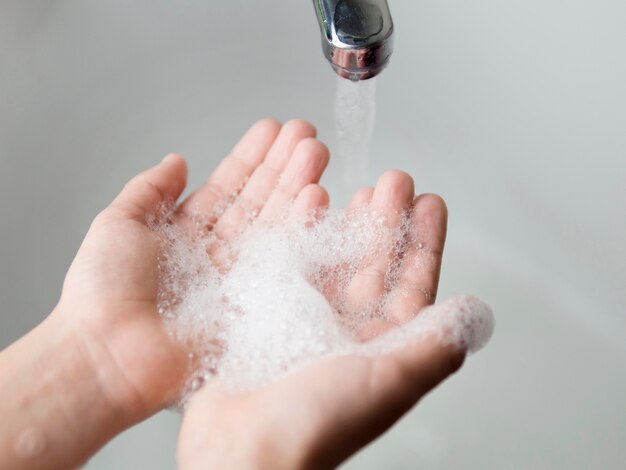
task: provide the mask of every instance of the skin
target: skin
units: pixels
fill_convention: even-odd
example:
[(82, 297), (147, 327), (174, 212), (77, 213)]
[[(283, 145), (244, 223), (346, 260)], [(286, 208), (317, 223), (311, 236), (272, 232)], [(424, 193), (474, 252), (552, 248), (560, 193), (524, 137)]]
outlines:
[[(66, 277), (59, 303), (50, 316), (34, 330), (0, 353), (0, 417), (0, 468), (73, 468), (81, 465), (112, 437), (167, 406), (181, 387), (187, 368), (187, 352), (169, 338), (160, 320), (156, 305), (158, 275), (156, 262), (160, 241), (147, 225), (147, 215), (157, 212), (164, 202), (177, 200), (186, 186), (187, 169), (183, 158), (169, 154), (161, 163), (132, 179), (110, 205), (96, 217)], [(465, 353), (426, 340), (390, 355), (371, 359), (346, 357), (321, 362), (254, 392), (231, 394), (217, 386), (206, 387), (191, 401), (181, 429), (178, 456), (180, 468), (322, 468), (336, 465), (383, 432), (426, 393), (461, 365)], [(194, 212), (210, 212), (222, 198), (236, 196), (233, 203), (213, 224), (213, 230), (226, 241), (250, 221), (250, 212), (267, 219), (277, 217), (292, 200), (299, 212), (328, 205), (328, 194), (317, 184), (328, 162), (328, 149), (315, 138), (316, 131), (311, 124), (297, 120), (283, 124), (267, 119), (254, 124), (203, 185), (177, 207), (176, 218), (184, 224)], [(412, 178), (402, 172), (387, 172), (374, 188), (357, 192), (352, 205), (367, 203), (386, 212), (388, 225), (398, 224), (397, 210), (410, 208), (414, 225), (424, 234), (420, 244), (433, 257), (426, 270), (402, 269), (402, 281), (406, 293), (395, 299), (387, 321), (367, 328), (372, 337), (410, 318), (417, 309), (434, 302), (446, 229), (446, 207), (439, 197), (426, 194), (414, 199)], [(357, 292), (383, 293), (381, 271), (391, 260), (383, 253), (352, 280), (355, 303), (360, 301)], [(409, 250), (418, 249), (416, 240)]]
[[(444, 346), (433, 338), (426, 338), (392, 354), (371, 358), (351, 356), (327, 359), (256, 390), (237, 393), (223, 389), (219, 383), (210, 384), (193, 397), (186, 412), (179, 437), (178, 458), (181, 469), (232, 468), (254, 469), (333, 468), (384, 432), (427, 393), (462, 365), (465, 353), (451, 346)], [(409, 320), (422, 308), (435, 301), (446, 231), (447, 211), (442, 199), (434, 195), (415, 196), (412, 178), (403, 172), (389, 171), (381, 176), (375, 188), (365, 188), (355, 195), (350, 205), (352, 209), (364, 204), (385, 213), (387, 226), (396, 227), (401, 221), (400, 212), (410, 210), (412, 234), (420, 233), (420, 238), (411, 239), (405, 253), (381, 253), (354, 276), (348, 287), (348, 301), (355, 309), (387, 294), (384, 282), (385, 272), (396, 256), (401, 256), (400, 282), (384, 315), (386, 319), (362, 325), (364, 340), (372, 339)], [(417, 269), (413, 261), (418, 251), (426, 252), (427, 263)]]

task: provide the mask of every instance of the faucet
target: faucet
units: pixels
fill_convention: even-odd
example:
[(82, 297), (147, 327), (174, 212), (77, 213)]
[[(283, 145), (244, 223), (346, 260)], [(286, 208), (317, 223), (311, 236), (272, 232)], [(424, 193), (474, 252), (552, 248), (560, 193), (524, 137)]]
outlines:
[(379, 74), (388, 63), (393, 50), (393, 24), (388, 5), (386, 0), (313, 0), (322, 35), (322, 48), (324, 54), (337, 74), (353, 81), (369, 79)]

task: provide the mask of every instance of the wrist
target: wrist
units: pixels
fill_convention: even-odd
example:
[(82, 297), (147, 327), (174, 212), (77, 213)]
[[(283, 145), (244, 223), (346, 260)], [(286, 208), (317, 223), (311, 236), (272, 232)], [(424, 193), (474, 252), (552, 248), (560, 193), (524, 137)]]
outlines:
[(177, 458), (180, 470), (198, 470), (213, 468), (270, 469), (274, 470), (311, 468), (311, 449), (307, 444), (310, 440), (309, 432), (293, 429), (289, 432), (289, 425), (281, 419), (277, 421), (273, 413), (265, 414), (274, 404), (265, 403), (255, 395), (241, 394), (231, 394), (209, 386), (193, 397), (186, 410), (181, 427), (177, 452)]
[(0, 405), (0, 414), (5, 419), (0, 431), (0, 468), (53, 468), (78, 466), (112, 437), (131, 424), (121, 407), (109, 398), (102, 387), (104, 370), (98, 370), (71, 324), (55, 313), (36, 328), (0, 354), (0, 396), (4, 397)]
[[(235, 431), (237, 433), (229, 434), (219, 427), (215, 431), (215, 439), (204, 441), (194, 448), (188, 446), (183, 452), (179, 447), (177, 460), (179, 470), (203, 470), (207, 468), (225, 468), (287, 470), (313, 468), (309, 464), (312, 460), (301, 454), (302, 448), (286, 449), (280, 444), (274, 442), (266, 435), (249, 435), (249, 429), (244, 428)], [(216, 422), (214, 426), (220, 426)], [(251, 441), (256, 438), (256, 442)]]

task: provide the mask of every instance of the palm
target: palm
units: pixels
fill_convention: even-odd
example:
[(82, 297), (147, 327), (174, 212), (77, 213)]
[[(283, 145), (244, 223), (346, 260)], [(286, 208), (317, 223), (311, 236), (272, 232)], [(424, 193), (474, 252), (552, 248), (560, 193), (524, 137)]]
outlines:
[[(464, 355), (453, 348), (442, 347), (436, 341), (427, 339), (390, 355), (370, 358), (352, 356), (326, 359), (255, 391), (234, 394), (221, 391), (218, 385), (208, 386), (190, 403), (181, 431), (179, 455), (182, 464), (220, 465), (229, 449), (220, 447), (224, 436), (240, 434), (239, 430), (256, 426), (262, 428), (245, 434), (253, 436), (267, 436), (266, 447), (282, 449), (284, 462), (263, 461), (264, 457), (255, 450), (239, 455), (240, 461), (229, 462), (235, 466), (246, 467), (252, 462), (263, 462), (260, 467), (277, 468), (301, 465), (326, 468), (335, 465), (386, 429), (431, 388), (461, 364)], [(411, 210), (410, 242), (404, 253), (381, 253), (353, 277), (347, 291), (347, 303), (354, 312), (383, 295), (391, 299), (386, 312), (381, 312), (380, 319), (359, 325), (363, 340), (368, 340), (410, 319), (422, 308), (435, 302), (446, 229), (447, 212), (444, 202), (438, 196), (424, 195), (414, 199), (413, 182), (409, 176), (400, 172), (388, 172), (381, 177), (375, 189), (364, 188), (354, 196), (351, 207), (367, 204), (373, 209), (383, 211), (388, 225), (394, 227), (400, 223), (400, 213)], [(400, 279), (393, 291), (388, 292), (384, 277), (390, 264), (398, 261), (400, 257)], [(310, 450), (310, 455), (296, 456), (291, 462), (287, 456), (292, 448)], [(241, 449), (257, 449), (254, 442), (242, 442)], [(207, 426), (207, 416), (211, 416), (212, 426)]]
[[(154, 214), (167, 199), (176, 200), (184, 188), (186, 176), (185, 164), (180, 157), (171, 157), (165, 162), (134, 179), (110, 206), (96, 218), (66, 278), (61, 305), (69, 304), (80, 307), (66, 310), (82, 312), (73, 320), (83, 326), (80, 330), (90, 354), (95, 355), (99, 367), (109, 371), (113, 399), (146, 407), (148, 412), (154, 412), (171, 400), (179, 388), (187, 368), (187, 355), (168, 335), (163, 327), (157, 310), (159, 237), (148, 227), (147, 217)], [(327, 194), (316, 184), (329, 159), (325, 147), (314, 139), (315, 131), (308, 123), (293, 121), (282, 127), (274, 121), (267, 120), (256, 123), (200, 189), (191, 195), (177, 210), (176, 217), (185, 222), (194, 212), (211, 213), (216, 203), (238, 191), (238, 198), (214, 223), (214, 228), (225, 241), (251, 221), (247, 215), (254, 203), (254, 212), (268, 218), (281, 211), (294, 198), (304, 209), (325, 204)]]

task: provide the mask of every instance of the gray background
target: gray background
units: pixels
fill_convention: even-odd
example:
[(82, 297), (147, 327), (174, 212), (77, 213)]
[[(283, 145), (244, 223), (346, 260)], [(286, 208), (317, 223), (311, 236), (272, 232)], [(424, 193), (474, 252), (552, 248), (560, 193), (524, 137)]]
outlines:
[[(466, 362), (464, 369), (411, 412), (394, 430), (351, 460), (347, 468), (466, 468), (470, 469), (619, 468), (626, 467), (626, 294), (626, 4), (623, 0), (427, 1), (390, 0), (397, 30), (394, 60), (378, 81), (378, 112), (374, 138), (372, 178), (385, 168), (398, 167), (415, 174), (418, 191), (442, 193), (450, 207), (450, 230), (441, 295), (470, 291), (491, 303), (497, 315), (496, 334), (488, 348)], [(93, 216), (108, 203), (127, 179), (173, 150), (187, 156), (191, 171), (190, 188), (199, 184), (250, 123), (263, 116), (308, 118), (318, 125), (320, 136), (333, 146), (332, 104), (336, 79), (321, 55), (317, 28), (310, 0), (243, 1), (0, 0), (0, 300), (0, 346), (4, 347), (41, 321), (55, 304), (65, 272)], [(166, 411), (114, 440), (89, 462), (88, 469), (173, 468), (178, 416)], [(330, 186), (336, 166), (330, 164)]]

